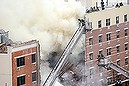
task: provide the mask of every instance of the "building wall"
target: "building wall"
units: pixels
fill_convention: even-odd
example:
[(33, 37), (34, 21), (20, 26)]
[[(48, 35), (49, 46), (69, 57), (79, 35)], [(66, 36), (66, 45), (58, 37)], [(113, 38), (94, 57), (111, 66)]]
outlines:
[[(114, 6), (114, 8), (110, 8), (103, 10), (95, 12), (89, 13), (88, 13), (85, 15), (88, 20), (89, 18), (89, 21), (93, 23), (92, 24), (93, 29), (97, 29), (98, 27), (98, 21), (101, 20), (102, 20), (102, 27), (106, 27), (106, 19), (109, 18), (111, 19), (110, 22), (111, 25), (115, 25), (116, 23), (116, 17), (119, 16), (120, 22), (120, 23), (124, 22), (124, 15), (129, 14), (129, 10), (128, 12), (129, 8), (129, 6), (127, 5), (128, 6), (123, 6), (119, 8), (115, 8)], [(129, 15), (127, 19), (129, 20)]]
[[(0, 86), (12, 86), (12, 60), (10, 54), (11, 53), (5, 53), (7, 54), (3, 53), (0, 53)], [(8, 52), (10, 50), (8, 47)]]
[(91, 7), (96, 6), (96, 2), (98, 2), (98, 0), (86, 0), (86, 5), (87, 7)]
[[(34, 44), (29, 45), (18, 47), (13, 49), (12, 56), (13, 67), (12, 69), (13, 73), (12, 71), (13, 77), (13, 86), (17, 86), (17, 77), (23, 75), (25, 75), (25, 82), (26, 84), (24, 85), (29, 86), (39, 86), (40, 81), (39, 77), (40, 79), (39, 74), (39, 49), (37, 44), (36, 43)], [(20, 67), (17, 67), (17, 58), (23, 57), (24, 55), (25, 59), (25, 65)], [(36, 72), (37, 74), (36, 82), (32, 82), (32, 72)], [(32, 59), (31, 56), (32, 54), (36, 54), (36, 63), (32, 63)]]
[[(111, 27), (103, 27), (98, 29), (94, 29), (91, 31), (86, 33), (86, 60), (87, 76), (87, 84), (88, 86), (91, 85), (96, 86), (94, 85), (99, 86), (104, 86), (101, 84), (107, 84), (108, 82), (108, 78), (110, 78), (112, 79), (112, 83), (115, 83), (117, 75), (119, 75), (119, 73), (115, 72), (112, 70), (107, 71), (106, 69), (98, 67), (97, 63), (98, 64), (97, 60), (99, 53), (100, 50), (102, 50), (102, 54), (105, 55), (106, 58), (111, 61), (116, 62), (119, 60), (120, 60), (120, 66), (121, 66), (126, 69), (127, 69), (128, 71), (129, 67), (128, 65), (125, 65), (125, 58), (128, 58), (129, 54), (129, 50), (126, 50), (125, 52), (125, 43), (127, 43), (129, 42), (129, 38), (129, 34), (128, 35), (128, 36), (125, 36), (125, 34), (124, 30), (129, 28), (129, 22), (123, 22), (125, 23), (121, 23), (118, 25), (115, 24), (110, 26)], [(106, 36), (107, 33), (111, 33), (111, 40), (109, 41), (105, 40), (107, 39)], [(111, 55), (108, 55), (107, 57), (107, 48), (111, 48)], [(116, 38), (116, 31), (120, 31), (120, 38)], [(120, 45), (118, 46), (120, 46), (120, 51), (118, 54), (116, 51), (116, 46)], [(93, 38), (93, 45), (89, 45), (89, 39), (92, 38)], [(100, 44), (99, 42), (98, 36), (100, 35), (102, 35), (102, 41)], [(93, 60), (90, 60), (89, 55), (91, 53), (93, 53)], [(122, 76), (121, 80), (126, 78)], [(129, 44), (128, 43), (128, 48), (129, 48)], [(128, 32), (129, 33), (129, 31), (129, 29), (128, 31), (127, 34)]]

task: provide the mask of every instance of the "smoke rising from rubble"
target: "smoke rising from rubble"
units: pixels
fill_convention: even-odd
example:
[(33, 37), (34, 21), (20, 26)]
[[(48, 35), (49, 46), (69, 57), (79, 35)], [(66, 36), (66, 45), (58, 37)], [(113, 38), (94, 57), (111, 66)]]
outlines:
[[(68, 0), (68, 2), (64, 2), (64, 0), (20, 0), (1, 0), (0, 7), (0, 26), (3, 27), (4, 30), (9, 31), (9, 35), (12, 40), (15, 41), (27, 41), (35, 39), (39, 40), (39, 41), (41, 45), (41, 50), (42, 58), (41, 56), (42, 62), (41, 67), (41, 71), (45, 78), (47, 76), (45, 72), (43, 70), (47, 71), (47, 73), (51, 71), (50, 70), (48, 67), (49, 63), (45, 61), (49, 59), (45, 57), (47, 57), (51, 52), (56, 52), (60, 53), (64, 48), (71, 37), (73, 33), (77, 28), (78, 27), (78, 23), (77, 19), (83, 17), (84, 13), (84, 8), (79, 1), (77, 2), (74, 0)], [(46, 80), (41, 77), (43, 82), (43, 80)]]

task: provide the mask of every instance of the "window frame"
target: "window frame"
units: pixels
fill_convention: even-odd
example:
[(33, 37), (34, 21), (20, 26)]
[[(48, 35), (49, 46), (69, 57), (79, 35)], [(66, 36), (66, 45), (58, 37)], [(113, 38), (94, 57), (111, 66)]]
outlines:
[[(21, 75), (17, 77), (17, 86), (25, 85), (26, 83), (26, 75)], [(20, 78), (20, 82), (19, 80)], [(23, 81), (23, 79), (24, 79), (24, 80)]]
[(110, 26), (110, 18), (107, 18), (106, 21), (106, 26)]
[(93, 52), (89, 53), (89, 59), (92, 60), (93, 60)]
[(36, 72), (32, 72), (32, 82), (36, 82), (37, 80), (37, 72), (35, 71)]
[(17, 67), (20, 67), (25, 65), (25, 56), (21, 56), (23, 57), (16, 58), (17, 63)]
[(99, 35), (98, 39), (99, 37), (99, 43), (102, 43), (102, 35)]
[(116, 38), (120, 38), (120, 30), (117, 30), (116, 33)]
[(32, 63), (35, 63), (36, 61), (36, 53), (32, 54), (31, 55)]
[(103, 52), (103, 49), (99, 50), (99, 54), (100, 56)]
[(126, 13), (124, 16), (124, 22), (127, 22), (127, 18), (128, 20), (127, 16), (128, 17)]
[(120, 45), (117, 45), (116, 48), (116, 52), (119, 53), (120, 51)]
[(128, 65), (129, 64), (128, 59), (129, 61), (128, 57), (125, 57), (125, 65)]
[(111, 40), (111, 31), (110, 33), (106, 33), (106, 41), (107, 41)]
[(102, 21), (100, 19), (98, 22), (98, 28), (101, 28), (102, 26)]
[(119, 16), (117, 16), (116, 19), (116, 24), (119, 24)]
[(107, 83), (108, 85), (112, 84), (112, 77), (108, 77), (107, 79)]
[(125, 29), (124, 32), (125, 32), (125, 36), (128, 36), (128, 29)]
[(106, 51), (107, 55), (107, 56), (111, 55), (111, 48), (108, 48), (106, 49), (107, 53)]
[(129, 50), (128, 49), (128, 43), (123, 44), (125, 45), (125, 51)]
[(93, 37), (89, 37), (89, 44), (90, 46), (93, 45)]
[(89, 69), (90, 75), (93, 75), (94, 73), (94, 67), (90, 67)]
[(121, 64), (120, 65), (120, 60), (119, 58), (116, 62), (116, 64), (120, 66)]

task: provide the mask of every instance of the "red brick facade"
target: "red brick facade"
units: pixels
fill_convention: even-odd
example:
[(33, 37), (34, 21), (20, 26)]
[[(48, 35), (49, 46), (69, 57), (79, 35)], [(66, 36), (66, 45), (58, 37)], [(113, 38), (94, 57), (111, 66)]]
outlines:
[[(111, 84), (116, 82), (117, 78), (116, 76), (119, 75), (119, 74), (112, 70), (107, 70), (103, 68), (104, 69), (100, 69), (97, 64), (98, 64), (97, 60), (99, 52), (100, 51), (102, 51), (102, 54), (106, 56), (109, 60), (115, 62), (119, 60), (120, 60), (120, 66), (128, 70), (129, 68), (128, 63), (125, 67), (125, 58), (128, 58), (129, 54), (129, 26), (129, 22), (125, 22), (118, 25), (113, 25), (108, 27), (104, 27), (99, 29), (94, 29), (90, 32), (87, 32), (86, 35), (86, 67), (89, 72), (87, 74), (87, 84), (91, 85), (89, 84), (93, 83), (97, 85), (95, 86), (100, 86), (100, 82), (102, 84)], [(111, 33), (111, 40), (107, 41), (107, 34)], [(111, 48), (111, 55), (109, 55), (107, 56), (107, 49)], [(89, 39), (92, 38), (93, 42), (93, 44), (89, 45)], [(99, 43), (99, 36), (102, 35), (102, 41), (103, 42)], [(90, 54), (93, 53), (93, 59), (90, 59)], [(118, 39), (116, 36), (118, 30), (119, 31), (119, 35)], [(127, 44), (128, 49), (126, 51), (125, 48), (125, 44)], [(127, 28), (127, 36), (125, 36), (125, 31)], [(117, 53), (117, 46), (119, 46), (119, 50)], [(121, 75), (122, 79), (121, 77), (122, 80), (126, 78), (122, 76)], [(110, 77), (111, 82), (108, 80)], [(129, 59), (127, 59), (128, 61), (129, 64)], [(94, 70), (91, 70), (92, 69)], [(104, 82), (101, 82), (102, 81)]]
[[(33, 47), (23, 50), (17, 51), (12, 53), (12, 80), (13, 86), (18, 86), (17, 83), (17, 77), (21, 75), (25, 75), (25, 86), (38, 86), (38, 84), (40, 81), (38, 77), (40, 76), (38, 76), (39, 74), (39, 64), (38, 60), (39, 56), (38, 53), (39, 55), (38, 48), (39, 47)], [(21, 57), (24, 56), (25, 60), (25, 65), (21, 66), (22, 67), (17, 67), (17, 58)], [(36, 73), (36, 82), (32, 82), (32, 72), (35, 71)], [(34, 63), (32, 63), (32, 56), (30, 55), (35, 54), (36, 54), (36, 62)]]

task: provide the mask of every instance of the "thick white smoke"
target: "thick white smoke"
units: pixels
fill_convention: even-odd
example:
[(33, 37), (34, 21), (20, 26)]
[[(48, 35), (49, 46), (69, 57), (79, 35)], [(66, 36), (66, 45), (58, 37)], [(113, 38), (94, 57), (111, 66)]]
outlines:
[(5, 29), (10, 31), (10, 36), (14, 41), (18, 41), (20, 40), (24, 41), (33, 39), (37, 39), (40, 40), (41, 45), (43, 54), (47, 54), (49, 52), (53, 51), (57, 51), (59, 47), (62, 48), (67, 44), (66, 43), (73, 33), (77, 27), (78, 26), (77, 21), (78, 18), (82, 17), (83, 13), (83, 9), (80, 3), (81, 2), (77, 2), (74, 0), (69, 0), (68, 2), (64, 2), (64, 0), (35, 0), (37, 1), (29, 0), (2, 0), (0, 4), (0, 26), (5, 28)]
[[(84, 13), (84, 8), (79, 1), (73, 0), (68, 0), (68, 2), (66, 2), (63, 0), (1, 0), (0, 5), (0, 27), (3, 27), (4, 30), (9, 31), (10, 38), (14, 41), (27, 41), (35, 39), (39, 40), (41, 45), (41, 49), (42, 58), (40, 59), (48, 59), (46, 58), (45, 58), (48, 53), (54, 51), (58, 52), (58, 51), (62, 50), (67, 43), (70, 38), (75, 30), (76, 30), (78, 26), (78, 22), (77, 19), (83, 17)], [(44, 64), (42, 64), (40, 65), (44, 67), (42, 69), (41, 67), (41, 72), (45, 72), (42, 70), (49, 70), (46, 72), (50, 71), (47, 67), (48, 63)], [(45, 75), (45, 73), (41, 74), (44, 75)]]

